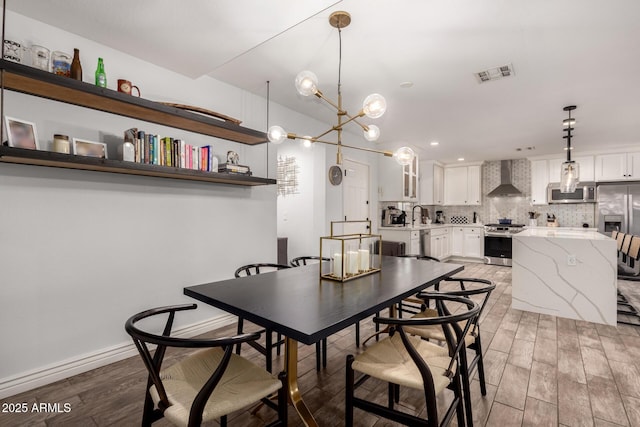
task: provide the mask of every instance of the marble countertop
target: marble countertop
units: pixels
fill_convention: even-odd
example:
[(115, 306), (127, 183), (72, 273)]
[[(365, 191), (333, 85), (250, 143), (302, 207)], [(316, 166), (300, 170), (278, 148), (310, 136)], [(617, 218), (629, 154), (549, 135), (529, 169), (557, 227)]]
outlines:
[(390, 227), (380, 226), (377, 228), (384, 230), (412, 231), (418, 230), (435, 229), (454, 226), (457, 227), (484, 227), (484, 224), (478, 223), (472, 224), (474, 223), (464, 224), (453, 224), (449, 223), (443, 224), (433, 224), (429, 224), (431, 225), (424, 224), (417, 226), (409, 226), (409, 225), (402, 227)]
[(539, 237), (546, 238), (582, 239), (589, 240), (611, 240), (610, 237), (599, 233), (594, 229), (589, 229), (553, 227), (538, 227), (536, 228), (528, 228), (519, 233), (512, 235), (513, 238)]

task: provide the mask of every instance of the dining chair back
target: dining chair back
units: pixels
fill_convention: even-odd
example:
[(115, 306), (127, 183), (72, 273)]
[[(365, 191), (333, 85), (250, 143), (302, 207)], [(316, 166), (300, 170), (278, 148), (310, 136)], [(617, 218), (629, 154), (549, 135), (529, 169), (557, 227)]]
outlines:
[[(401, 319), (375, 317), (374, 322), (388, 326), (392, 332), (390, 336), (374, 344), (355, 357), (350, 354), (347, 358), (346, 375), (345, 424), (353, 427), (354, 408), (358, 408), (388, 419), (408, 425), (421, 425), (434, 426), (447, 425), (456, 414), (458, 425), (464, 425), (464, 412), (459, 368), (461, 364), (460, 356), (465, 350), (465, 337), (472, 325), (472, 320), (479, 314), (480, 306), (472, 300), (459, 296), (436, 293), (426, 293), (435, 303), (439, 315), (435, 317)], [(399, 398), (399, 386), (421, 390), (425, 396), (427, 420), (394, 409), (394, 405)], [(389, 383), (389, 394), (388, 405), (384, 406), (355, 396), (355, 389), (364, 383), (369, 376)], [(447, 347), (442, 347), (411, 335), (405, 330), (422, 326), (436, 326), (444, 331)], [(443, 417), (438, 416), (437, 396), (446, 389), (453, 390), (454, 398)], [(460, 304), (463, 310), (452, 314), (447, 305), (452, 302)], [(356, 381), (354, 372), (364, 375)]]
[[(176, 313), (196, 309), (197, 304), (186, 304), (150, 309), (134, 315), (125, 322), (125, 330), (131, 336), (148, 372), (142, 425), (147, 426), (164, 417), (175, 425), (193, 427), (219, 418), (221, 425), (226, 425), (226, 415), (260, 401), (278, 410), (278, 419), (272, 426), (287, 425), (286, 373), (277, 378), (251, 362), (232, 353), (234, 345), (254, 341), (261, 335), (257, 332), (230, 337), (207, 339), (190, 339), (171, 337), (171, 331)], [(168, 315), (161, 335), (145, 331), (137, 326), (138, 321), (161, 315)], [(166, 351), (170, 347), (200, 349), (166, 368), (162, 366)], [(267, 397), (278, 392), (278, 405), (273, 404)], [(155, 346), (154, 354), (149, 346)]]
[[(280, 333), (277, 334), (276, 342), (273, 344), (273, 331), (269, 329), (265, 329), (260, 332), (265, 332), (265, 342), (264, 346), (256, 341), (249, 341), (248, 344), (262, 354), (265, 355), (266, 370), (272, 373), (272, 350), (275, 346), (277, 355), (281, 355), (281, 346), (285, 343)], [(266, 273), (279, 270), (292, 268), (287, 265), (271, 263), (257, 263), (241, 266), (235, 271), (234, 276), (238, 278)], [(238, 317), (237, 333), (242, 335), (244, 328), (244, 318)], [(241, 355), (241, 343), (236, 344), (236, 354)]]
[(294, 258), (291, 262), (291, 266), (296, 267), (305, 266), (312, 263), (315, 263), (323, 261), (331, 261), (331, 259), (330, 258), (315, 256), (302, 256)]
[[(451, 277), (447, 278), (435, 285), (435, 290), (445, 294), (473, 299), (479, 306), (478, 315), (470, 320), (472, 327), (464, 338), (465, 344), (467, 348), (474, 351), (474, 357), (469, 361), (466, 351), (461, 354), (461, 370), (462, 384), (467, 422), (471, 427), (473, 418), (470, 391), (472, 373), (477, 369), (481, 392), (483, 396), (487, 394), (484, 368), (482, 344), (479, 324), (484, 310), (491, 294), (496, 286), (492, 281), (484, 279)], [(408, 333), (414, 334), (422, 338), (432, 340), (447, 341), (443, 329), (435, 326), (424, 326), (406, 329)], [(413, 318), (421, 318), (438, 316), (436, 309), (426, 308)], [(432, 293), (424, 292), (417, 295), (425, 301), (425, 305), (428, 305), (428, 298)]]
[(245, 276), (257, 275), (266, 272), (279, 270), (291, 268), (290, 266), (282, 264), (270, 263), (257, 263), (255, 264), (250, 264), (242, 266), (237, 269), (234, 274), (235, 277), (238, 278)]

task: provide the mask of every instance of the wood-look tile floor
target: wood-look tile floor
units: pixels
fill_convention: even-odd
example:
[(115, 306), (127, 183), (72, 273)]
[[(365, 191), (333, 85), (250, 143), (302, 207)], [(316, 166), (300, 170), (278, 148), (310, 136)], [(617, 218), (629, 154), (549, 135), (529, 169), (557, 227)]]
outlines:
[[(608, 426), (617, 425), (640, 426), (640, 328), (622, 325), (618, 328), (530, 313), (511, 309), (511, 268), (468, 263), (460, 276), (488, 278), (497, 284), (483, 316), (481, 327), (485, 355), (487, 395), (481, 396), (477, 379), (472, 384), (474, 424), (480, 426)], [(1, 403), (71, 403), (71, 412), (59, 414), (14, 414), (0, 413), (0, 426), (134, 426), (140, 424), (146, 374), (140, 358), (135, 357), (2, 400)], [(300, 387), (308, 405), (321, 426), (343, 425), (344, 403), (344, 368), (346, 355), (359, 352), (354, 343), (354, 326), (329, 338), (328, 365), (321, 373), (315, 373), (315, 346), (300, 346)], [(271, 410), (262, 407), (254, 417), (248, 410), (232, 414), (229, 418), (231, 426), (258, 426), (275, 418)], [(401, 404), (405, 411), (424, 415), (425, 411), (422, 394), (405, 388), (401, 390)], [(358, 390), (359, 394), (382, 403), (386, 401), (386, 385), (371, 379)], [(356, 426), (389, 426), (395, 424), (356, 409)], [(625, 294), (640, 297), (640, 283), (625, 283)], [(263, 364), (263, 358), (251, 348), (246, 348), (242, 354), (259, 364)], [(206, 335), (221, 336), (234, 334), (234, 324)], [(363, 338), (374, 332), (371, 322), (361, 322)], [(290, 426), (302, 425), (291, 408), (289, 414)], [(167, 365), (185, 354), (179, 351), (168, 354)], [(446, 391), (439, 404), (444, 407), (451, 397)], [(169, 425), (164, 419), (154, 425), (163, 426)], [(274, 362), (281, 365), (282, 355)]]

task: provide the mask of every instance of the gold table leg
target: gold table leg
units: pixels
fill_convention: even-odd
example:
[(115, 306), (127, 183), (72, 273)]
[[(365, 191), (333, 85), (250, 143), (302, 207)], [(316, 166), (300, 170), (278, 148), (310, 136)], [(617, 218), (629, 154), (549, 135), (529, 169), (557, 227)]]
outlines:
[(298, 349), (298, 342), (292, 338), (286, 337), (285, 344), (285, 367), (287, 375), (287, 379), (289, 398), (290, 402), (306, 426), (311, 427), (316, 427), (319, 426), (303, 400), (298, 387), (297, 377)]

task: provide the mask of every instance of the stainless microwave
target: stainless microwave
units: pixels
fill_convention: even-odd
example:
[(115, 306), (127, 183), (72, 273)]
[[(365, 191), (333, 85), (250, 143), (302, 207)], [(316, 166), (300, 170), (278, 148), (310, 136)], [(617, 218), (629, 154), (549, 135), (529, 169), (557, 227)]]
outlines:
[(596, 203), (596, 183), (578, 183), (575, 192), (571, 193), (564, 193), (560, 191), (560, 183), (552, 183), (548, 185), (547, 196), (547, 202), (550, 204), (559, 204), (582, 203)]

